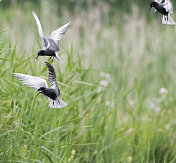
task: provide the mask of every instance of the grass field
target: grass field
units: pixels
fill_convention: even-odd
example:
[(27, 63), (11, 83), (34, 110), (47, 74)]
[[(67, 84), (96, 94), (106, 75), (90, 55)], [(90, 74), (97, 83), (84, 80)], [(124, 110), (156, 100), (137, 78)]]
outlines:
[[(36, 24), (31, 12), (32, 7), (27, 10), (22, 10), (16, 7), (12, 8), (10, 11), (1, 9), (0, 13), (4, 19), (0, 24), (0, 63), (0, 162), (69, 162), (73, 163), (84, 162), (110, 163), (153, 162), (176, 162), (176, 70), (176, 27), (161, 25), (161, 15), (156, 15), (153, 11), (149, 14), (141, 14), (136, 6), (134, 6), (131, 13), (120, 16), (116, 15), (112, 18), (107, 16), (108, 6), (94, 7), (88, 11), (77, 12), (73, 15), (66, 11), (61, 18), (53, 8), (43, 5), (42, 11), (33, 10), (38, 14), (46, 34), (67, 22), (72, 20), (72, 25), (68, 32), (61, 42), (61, 54), (64, 64), (55, 63), (51, 64), (55, 67), (58, 82), (61, 90), (61, 97), (64, 101), (68, 102), (68, 106), (62, 109), (52, 109), (48, 107), (49, 103), (42, 95), (38, 95), (31, 89), (20, 83), (13, 77), (12, 73), (17, 72), (41, 77), (47, 79), (48, 75), (48, 71), (44, 63), (48, 58), (44, 57), (38, 62), (34, 61), (38, 50), (42, 47), (43, 43), (39, 37)], [(53, 17), (49, 16), (51, 8), (53, 12)], [(18, 20), (12, 17), (18, 15)], [(147, 18), (153, 16), (154, 19)]]

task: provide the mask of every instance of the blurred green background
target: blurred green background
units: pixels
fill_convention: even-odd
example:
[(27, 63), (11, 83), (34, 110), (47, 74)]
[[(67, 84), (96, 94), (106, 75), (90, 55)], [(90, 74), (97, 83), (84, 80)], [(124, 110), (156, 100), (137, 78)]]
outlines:
[[(122, 162), (126, 163), (137, 162), (176, 162), (176, 78), (176, 59), (175, 54), (176, 26), (161, 25), (162, 15), (152, 10), (148, 12), (150, 1), (114, 0), (106, 1), (86, 0), (32, 0), (28, 1), (22, 0), (0, 0), (0, 7), (0, 162), (92, 162), (117, 163)], [(43, 56), (38, 63), (34, 61), (38, 51), (42, 48), (43, 42), (39, 36), (37, 26), (31, 12), (36, 11), (46, 35), (68, 22), (72, 22), (70, 29), (60, 42), (61, 57), (65, 64), (53, 63), (56, 73), (59, 86), (61, 90), (61, 99), (68, 102), (68, 106), (62, 109), (52, 109), (48, 107), (49, 102), (41, 95), (36, 95), (35, 91), (20, 83), (11, 74), (15, 72), (41, 77), (47, 80), (48, 72), (44, 62), (49, 59)], [(174, 12), (171, 17), (176, 21), (176, 16)]]

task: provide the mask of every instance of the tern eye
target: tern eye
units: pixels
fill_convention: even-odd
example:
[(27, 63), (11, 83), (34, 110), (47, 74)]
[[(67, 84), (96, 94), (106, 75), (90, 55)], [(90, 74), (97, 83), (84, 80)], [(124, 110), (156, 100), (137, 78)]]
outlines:
[(42, 51), (39, 51), (38, 54), (41, 55), (42, 53)]

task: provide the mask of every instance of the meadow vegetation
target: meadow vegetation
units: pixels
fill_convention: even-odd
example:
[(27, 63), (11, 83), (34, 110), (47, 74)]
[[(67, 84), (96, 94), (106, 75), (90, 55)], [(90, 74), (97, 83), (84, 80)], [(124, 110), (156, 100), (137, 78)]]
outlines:
[[(0, 9), (0, 14), (2, 18), (0, 24), (0, 162), (70, 162), (74, 163), (83, 162), (125, 163), (138, 162), (176, 162), (176, 75), (176, 26), (161, 25), (161, 15), (152, 12), (148, 13), (148, 5), (142, 12), (137, 5), (132, 5), (129, 12), (117, 12), (111, 13), (112, 6), (108, 4), (93, 5), (86, 10), (76, 9), (73, 13), (66, 9), (59, 15), (59, 7), (47, 1), (40, 1), (40, 10), (32, 3), (23, 4), (22, 8), (17, 5)], [(48, 70), (44, 63), (48, 58), (44, 57), (38, 62), (34, 61), (38, 51), (43, 45), (38, 33), (36, 24), (31, 12), (33, 10), (37, 13), (46, 34), (67, 22), (71, 21), (72, 25), (68, 32), (61, 41), (60, 46), (61, 51), (60, 55), (65, 64), (54, 63), (58, 83), (61, 90), (61, 98), (69, 104), (64, 109), (52, 109), (48, 107), (49, 102), (42, 95), (38, 95), (31, 89), (20, 83), (13, 77), (12, 73), (17, 72), (41, 77), (47, 80)], [(173, 20), (176, 17), (173, 13)]]

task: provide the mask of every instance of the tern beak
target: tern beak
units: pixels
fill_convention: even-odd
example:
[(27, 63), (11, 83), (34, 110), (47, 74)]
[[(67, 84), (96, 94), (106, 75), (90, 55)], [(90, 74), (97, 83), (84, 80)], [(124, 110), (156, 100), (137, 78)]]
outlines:
[(37, 91), (37, 95), (39, 95), (41, 92), (42, 91)]
[(35, 60), (36, 61), (38, 61), (40, 57), (41, 56), (37, 56)]

